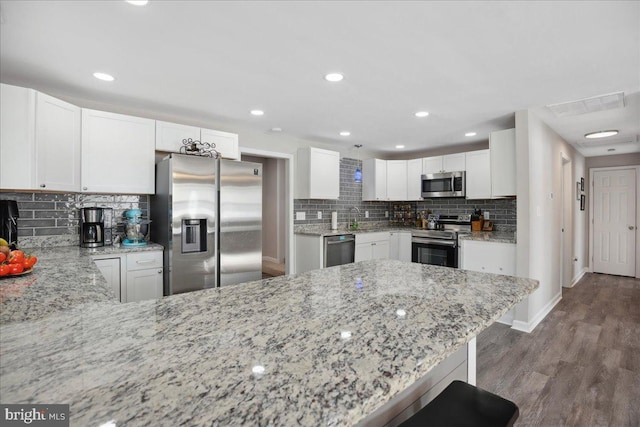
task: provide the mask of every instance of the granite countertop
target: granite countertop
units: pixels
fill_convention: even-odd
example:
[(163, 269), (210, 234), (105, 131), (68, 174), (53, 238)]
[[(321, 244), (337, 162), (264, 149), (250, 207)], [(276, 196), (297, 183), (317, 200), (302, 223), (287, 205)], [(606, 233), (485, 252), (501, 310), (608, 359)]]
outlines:
[(58, 311), (67, 310), (73, 307), (87, 303), (95, 303), (118, 304), (111, 288), (93, 262), (90, 256), (112, 254), (119, 254), (144, 251), (163, 250), (163, 245), (152, 243), (143, 247), (129, 248), (112, 246), (90, 249), (73, 246), (67, 246), (43, 248), (25, 248), (24, 251), (38, 257), (38, 262), (31, 273), (21, 276), (0, 279), (0, 325), (18, 321), (32, 320), (44, 317)]
[[(99, 425), (113, 419), (117, 425), (354, 425), (416, 381), (538, 287), (538, 281), (390, 260), (377, 260), (356, 263), (218, 289), (210, 289), (136, 303), (81, 303), (45, 317), (26, 313), (23, 321), (0, 325), (0, 393), (5, 403), (70, 403), (72, 426)], [(51, 276), (73, 288), (77, 287), (77, 277)], [(90, 274), (86, 257), (79, 264)]]
[(468, 234), (459, 234), (459, 240), (468, 240), (483, 241), (503, 243), (509, 243), (516, 244), (516, 232), (512, 231), (493, 231), (489, 232), (485, 231), (475, 231)]
[(389, 225), (359, 228), (358, 230), (351, 230), (342, 225), (336, 230), (329, 229), (324, 226), (310, 225), (297, 225), (295, 228), (295, 234), (305, 235), (320, 236), (322, 237), (327, 236), (347, 234), (360, 234), (378, 232), (388, 232), (405, 231), (410, 232), (416, 228), (410, 227), (391, 226)]

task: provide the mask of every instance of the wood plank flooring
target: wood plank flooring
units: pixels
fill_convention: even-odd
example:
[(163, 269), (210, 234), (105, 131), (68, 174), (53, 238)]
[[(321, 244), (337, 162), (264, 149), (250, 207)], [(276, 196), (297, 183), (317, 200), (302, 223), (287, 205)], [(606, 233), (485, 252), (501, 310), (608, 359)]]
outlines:
[(477, 337), (477, 386), (516, 402), (520, 409), (520, 417), (516, 423), (517, 427), (593, 426), (640, 427), (640, 280), (600, 274), (588, 274), (572, 288), (563, 290), (563, 299), (533, 332), (528, 334), (513, 330), (508, 326), (496, 323)]

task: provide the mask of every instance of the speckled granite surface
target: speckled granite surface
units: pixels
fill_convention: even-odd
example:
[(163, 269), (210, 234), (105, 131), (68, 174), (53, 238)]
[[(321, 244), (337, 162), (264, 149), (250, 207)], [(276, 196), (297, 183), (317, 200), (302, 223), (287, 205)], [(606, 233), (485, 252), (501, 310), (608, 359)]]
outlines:
[(495, 231), (489, 232), (477, 231), (470, 234), (459, 234), (459, 240), (469, 240), (484, 241), (504, 243), (516, 243), (516, 232), (506, 231)]
[(53, 248), (33, 248), (24, 250), (38, 257), (38, 262), (31, 273), (23, 276), (0, 279), (0, 324), (37, 319), (58, 311), (65, 310), (90, 302), (99, 303), (117, 303), (112, 290), (91, 259), (92, 255), (100, 255), (159, 250), (163, 250), (162, 245), (151, 244), (141, 248), (129, 248), (113, 246), (91, 249), (81, 248), (77, 246), (65, 246)]
[(327, 224), (311, 224), (295, 225), (294, 230), (295, 234), (299, 234), (321, 236), (327, 236), (343, 234), (358, 234), (375, 232), (396, 231), (412, 231), (414, 227), (406, 227), (390, 226), (388, 222), (383, 223), (377, 222), (372, 223), (360, 223), (363, 224), (358, 230), (348, 230), (346, 223), (340, 223), (337, 230), (331, 230)]
[(71, 404), (71, 426), (98, 425), (112, 419), (119, 425), (330, 425), (353, 425), (388, 401), (493, 322), (539, 286), (536, 281), (390, 260), (367, 261), (235, 286), (176, 295), (159, 300), (124, 304), (83, 303), (52, 315), (0, 326), (0, 392), (4, 403), (42, 402)]

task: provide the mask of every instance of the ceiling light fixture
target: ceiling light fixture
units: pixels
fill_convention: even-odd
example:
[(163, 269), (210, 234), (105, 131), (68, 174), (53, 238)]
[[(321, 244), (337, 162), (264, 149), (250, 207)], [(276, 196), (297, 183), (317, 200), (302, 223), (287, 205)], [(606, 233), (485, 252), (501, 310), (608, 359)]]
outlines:
[(598, 131), (585, 134), (584, 137), (588, 139), (593, 139), (604, 138), (616, 135), (618, 134), (618, 130), (608, 130), (604, 131)]
[(282, 128), (278, 127), (274, 127), (270, 129), (272, 130), (270, 131), (275, 132), (282, 132)]
[(147, 5), (148, 1), (149, 0), (126, 0), (129, 4), (137, 6), (143, 6)]
[(468, 132), (464, 134), (466, 135), (464, 136), (469, 137), (475, 136), (478, 134), (475, 132)]
[(415, 116), (420, 118), (427, 117), (429, 114), (429, 112), (425, 111), (420, 111), (415, 113)]
[(115, 80), (115, 78), (111, 75), (106, 73), (98, 72), (94, 72), (93, 75), (96, 78), (100, 80), (105, 81), (111, 82)]
[(398, 149), (404, 149), (405, 147), (405, 145), (396, 145), (395, 148)]
[(348, 131), (341, 131), (340, 134), (340, 136), (349, 136), (352, 134)]
[(264, 111), (260, 110), (251, 110), (250, 113), (251, 115), (258, 116), (262, 116), (264, 115)]
[(343, 80), (344, 78), (343, 74), (339, 73), (330, 73), (325, 75), (325, 80), (329, 81), (330, 82), (339, 82)]

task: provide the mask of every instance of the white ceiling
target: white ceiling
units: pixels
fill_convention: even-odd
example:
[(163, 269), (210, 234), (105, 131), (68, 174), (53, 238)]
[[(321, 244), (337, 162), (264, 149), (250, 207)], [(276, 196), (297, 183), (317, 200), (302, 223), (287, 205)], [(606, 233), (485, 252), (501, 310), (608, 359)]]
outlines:
[[(640, 151), (640, 1), (423, 2), (375, 1), (329, 2), (151, 1), (143, 8), (120, 1), (0, 1), (0, 79), (7, 83), (33, 87), (53, 95), (114, 105), (127, 105), (186, 118), (194, 114), (233, 129), (234, 125), (267, 131), (276, 126), (291, 136), (344, 145), (362, 144), (368, 149), (392, 153), (396, 144), (404, 144), (409, 152), (486, 140), (490, 131), (514, 126), (514, 111), (530, 108), (586, 156)], [(558, 119), (544, 106), (618, 91), (625, 91), (625, 108)], [(612, 146), (590, 149), (580, 146), (587, 132), (609, 128), (620, 129), (615, 153), (605, 151)], [(331, 70), (345, 73), (344, 82), (328, 83), (322, 77)], [(115, 75), (114, 83), (100, 82), (91, 76), (97, 70)], [(430, 117), (418, 120), (413, 114), (420, 109), (430, 111)], [(250, 116), (250, 109), (264, 109), (263, 117)], [(342, 130), (352, 131), (349, 137), (338, 136)], [(478, 132), (472, 139), (463, 135), (468, 131)]]

